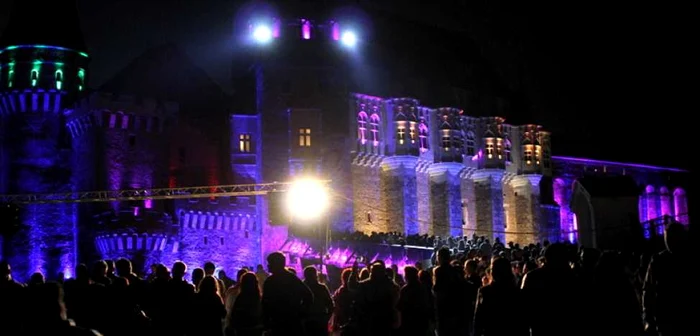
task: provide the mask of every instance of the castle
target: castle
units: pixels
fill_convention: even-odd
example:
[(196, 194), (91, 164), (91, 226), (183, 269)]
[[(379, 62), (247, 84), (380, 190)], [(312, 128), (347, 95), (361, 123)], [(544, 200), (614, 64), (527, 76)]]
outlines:
[[(336, 231), (395, 231), (407, 234), (462, 235), (478, 234), (523, 243), (544, 239), (577, 239), (577, 218), (570, 205), (577, 178), (592, 174), (631, 176), (640, 188), (638, 219), (643, 222), (667, 215), (688, 224), (685, 185), (688, 173), (675, 169), (553, 156), (550, 134), (539, 124), (512, 125), (490, 112), (503, 110), (485, 99), (445, 100), (444, 104), (462, 104), (457, 107), (426, 106), (415, 98), (387, 98), (407, 90), (439, 101), (446, 90), (440, 83), (427, 87), (417, 80), (388, 80), (378, 89), (375, 81), (394, 76), (387, 70), (372, 68), (372, 82), (347, 67), (348, 57), (337, 50), (327, 55), (336, 40), (333, 24), (302, 22), (273, 37), (281, 41), (310, 40), (304, 46), (287, 49), (282, 63), (280, 53), (235, 59), (233, 73), (237, 94), (227, 94), (178, 49), (170, 44), (148, 51), (96, 90), (89, 89), (89, 55), (78, 24), (78, 17), (70, 1), (56, 1), (38, 11), (19, 1), (0, 42), (0, 140), (0, 194), (27, 194), (109, 190), (166, 188), (287, 181), (303, 175), (330, 179), (334, 199), (327, 219)], [(199, 199), (124, 201), (89, 203), (29, 204), (22, 208), (19, 231), (1, 236), (0, 256), (11, 263), (18, 279), (35, 272), (73, 276), (75, 264), (100, 258), (130, 257), (140, 268), (160, 261), (168, 265), (178, 259), (195, 266), (210, 260), (228, 269), (261, 263), (265, 254), (279, 249), (288, 237), (289, 222), (277, 220), (280, 206), (264, 195)], [(325, 50), (322, 57), (310, 57), (309, 48)], [(60, 12), (63, 24), (52, 24)]]

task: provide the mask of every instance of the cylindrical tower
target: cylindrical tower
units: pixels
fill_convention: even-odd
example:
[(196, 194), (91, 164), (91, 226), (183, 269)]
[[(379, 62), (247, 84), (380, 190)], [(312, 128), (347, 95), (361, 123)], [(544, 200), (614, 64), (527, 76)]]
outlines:
[[(64, 112), (86, 89), (87, 66), (89, 60), (81, 34), (74, 1), (55, 1), (38, 7), (29, 2), (16, 1), (8, 25), (0, 42), (0, 108), (2, 128), (2, 176), (0, 184), (3, 193), (57, 193), (71, 191), (70, 142), (64, 127)], [(16, 277), (24, 279), (34, 272), (41, 272), (51, 279), (59, 272), (71, 277), (76, 259), (77, 231), (73, 205), (68, 204), (44, 204), (25, 206), (21, 213), (22, 228), (4, 244), (4, 255), (11, 263)]]

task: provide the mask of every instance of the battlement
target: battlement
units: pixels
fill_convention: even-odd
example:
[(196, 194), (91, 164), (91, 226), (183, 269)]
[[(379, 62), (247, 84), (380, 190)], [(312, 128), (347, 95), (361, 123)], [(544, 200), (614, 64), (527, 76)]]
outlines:
[(98, 126), (102, 128), (135, 132), (159, 133), (164, 131), (168, 119), (172, 118), (177, 114), (179, 107), (177, 103), (160, 101), (155, 99), (143, 98), (127, 95), (118, 95), (96, 92), (79, 102), (75, 109), (64, 112), (68, 118), (66, 125), (73, 138), (79, 137), (94, 126)]
[(164, 251), (167, 245), (169, 238), (167, 234), (131, 233), (111, 234), (100, 235), (95, 238), (95, 243), (98, 249), (103, 255), (111, 252), (130, 251), (144, 251), (157, 252)]
[(180, 211), (180, 226), (184, 229), (209, 230), (234, 231), (255, 231), (257, 228), (257, 219), (255, 215), (239, 213), (220, 212), (207, 212), (189, 210), (191, 211)]

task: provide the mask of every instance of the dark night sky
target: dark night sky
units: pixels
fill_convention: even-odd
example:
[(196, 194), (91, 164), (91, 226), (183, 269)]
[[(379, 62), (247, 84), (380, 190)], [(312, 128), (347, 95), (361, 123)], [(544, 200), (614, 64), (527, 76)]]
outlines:
[[(673, 88), (677, 81), (674, 77), (681, 67), (675, 57), (678, 40), (670, 11), (637, 2), (634, 7), (590, 2), (553, 2), (555, 6), (521, 1), (435, 1), (441, 5), (406, 5), (404, 1), (356, 1), (373, 13), (391, 12), (403, 19), (465, 33), (463, 38), (476, 40), (483, 54), (507, 82), (516, 82), (534, 107), (533, 118), (553, 133), (553, 150), (555, 155), (584, 155), (595, 158), (689, 168), (690, 162), (686, 159), (690, 125), (686, 112)], [(168, 42), (174, 42), (224, 88), (230, 91), (229, 74), (231, 52), (234, 47), (231, 31), (236, 2), (221, 0), (172, 0), (168, 1), (78, 0), (85, 38), (92, 57), (92, 86), (97, 87), (147, 49)], [(0, 0), (0, 29), (5, 26), (11, 0)], [(317, 1), (329, 5), (334, 1)]]

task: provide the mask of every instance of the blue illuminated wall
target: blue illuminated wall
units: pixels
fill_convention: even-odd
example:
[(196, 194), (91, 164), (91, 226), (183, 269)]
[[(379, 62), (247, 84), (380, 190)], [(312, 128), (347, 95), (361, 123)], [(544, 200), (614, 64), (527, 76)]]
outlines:
[[(2, 118), (2, 159), (3, 193), (56, 193), (72, 191), (71, 152), (70, 140), (65, 129), (63, 110), (72, 104), (85, 88), (87, 53), (57, 46), (43, 45), (11, 45), (0, 49), (0, 114)], [(75, 205), (68, 204), (45, 204), (24, 206), (21, 212), (22, 229), (11, 237), (5, 237), (5, 255), (12, 265), (16, 277), (21, 280), (26, 279), (32, 272), (40, 272), (52, 278), (60, 272), (72, 277), (76, 261), (79, 230)]]

